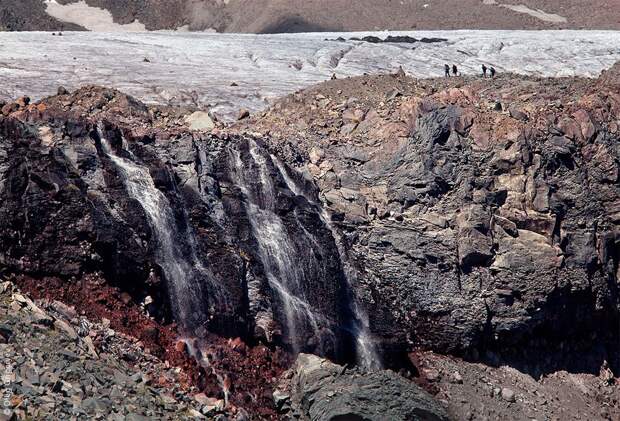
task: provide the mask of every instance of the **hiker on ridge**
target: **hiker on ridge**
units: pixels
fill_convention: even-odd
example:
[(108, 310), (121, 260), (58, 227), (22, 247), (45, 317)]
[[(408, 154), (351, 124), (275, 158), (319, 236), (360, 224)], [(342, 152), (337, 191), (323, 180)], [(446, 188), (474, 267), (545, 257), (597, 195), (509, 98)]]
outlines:
[(495, 68), (491, 66), (490, 70), (491, 74), (491, 78), (494, 78), (496, 73), (496, 72)]
[(458, 71), (457, 66), (453, 64), (452, 68), (452, 72), (454, 76), (457, 76), (458, 75)]
[(445, 77), (450, 77), (450, 68), (448, 64), (445, 64), (444, 68), (445, 72)]
[(487, 74), (487, 68), (485, 64), (482, 64), (483, 79), (484, 78), (486, 78)]

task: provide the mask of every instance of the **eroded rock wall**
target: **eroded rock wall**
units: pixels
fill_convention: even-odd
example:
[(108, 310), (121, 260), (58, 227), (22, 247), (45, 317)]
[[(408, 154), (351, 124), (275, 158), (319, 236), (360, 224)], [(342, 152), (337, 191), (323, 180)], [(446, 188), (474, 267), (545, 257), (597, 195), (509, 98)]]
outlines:
[[(182, 128), (174, 112), (153, 109), (115, 91), (92, 87), (30, 105), (25, 100), (4, 107), (0, 161), (2, 268), (35, 277), (54, 276), (68, 280), (99, 271), (111, 283), (131, 293), (136, 301), (154, 296), (160, 317), (172, 319), (171, 306), (166, 300), (166, 269), (157, 259), (158, 236), (143, 205), (129, 195), (126, 181), (111, 155), (128, 160), (143, 169), (174, 215), (172, 226), (177, 246), (205, 264), (209, 280), (198, 294), (197, 324), (227, 335), (287, 343), (292, 349), (342, 357), (351, 351), (357, 316), (351, 302), (359, 300), (389, 365), (401, 366), (407, 352), (417, 346), (496, 364), (507, 364), (536, 375), (561, 369), (597, 372), (605, 362), (618, 371), (619, 154), (618, 143), (620, 112), (617, 69), (610, 70), (599, 81), (534, 79), (510, 76), (482, 79), (416, 81), (400, 75), (336, 80), (283, 100), (267, 113), (225, 132), (219, 128), (210, 136)], [(347, 267), (356, 275), (347, 279)], [(111, 145), (107, 152), (102, 137)]]
[[(56, 277), (72, 282), (94, 272), (131, 295), (136, 303), (146, 303), (155, 317), (179, 323), (180, 334), (203, 338), (205, 329), (229, 336), (283, 344), (295, 351), (307, 351), (342, 359), (352, 359), (355, 316), (349, 302), (350, 296), (335, 239), (322, 217), (320, 207), (293, 192), (285, 179), (288, 169), (259, 142), (248, 137), (219, 137), (183, 131), (175, 133), (137, 130), (140, 122), (151, 124), (149, 112), (143, 105), (113, 91), (93, 88), (91, 99), (101, 108), (118, 106), (124, 110), (124, 117), (112, 112), (89, 118), (43, 106), (20, 111), (2, 120), (2, 170), (0, 242), (2, 270), (35, 278)], [(308, 195), (317, 195), (310, 185)]]
[(618, 371), (619, 297), (618, 293), (619, 229), (619, 103), (617, 66), (595, 81), (516, 78), (508, 75), (493, 80), (478, 78), (418, 81), (397, 74), (332, 81), (282, 100), (263, 116), (247, 124), (271, 138), (272, 147), (318, 184), (321, 198), (348, 237), (352, 254), (363, 274), (356, 291), (368, 306), (373, 333), (383, 337), (384, 350), (420, 346), (494, 364), (506, 363), (535, 375), (559, 369), (597, 372), (606, 359)]

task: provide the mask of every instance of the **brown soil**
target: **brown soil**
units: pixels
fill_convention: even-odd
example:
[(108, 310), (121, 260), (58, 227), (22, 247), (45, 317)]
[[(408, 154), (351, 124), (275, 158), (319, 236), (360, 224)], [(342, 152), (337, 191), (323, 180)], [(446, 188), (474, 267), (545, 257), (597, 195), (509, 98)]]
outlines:
[(536, 379), (509, 367), (492, 368), (481, 364), (468, 363), (458, 359), (427, 352), (420, 352), (413, 354), (423, 377), (423, 386), (432, 392), (448, 409), (450, 415), (459, 420), (559, 420), (566, 421), (595, 420), (620, 421), (620, 385), (611, 378), (606, 370), (602, 369), (599, 376), (571, 373), (561, 371)]

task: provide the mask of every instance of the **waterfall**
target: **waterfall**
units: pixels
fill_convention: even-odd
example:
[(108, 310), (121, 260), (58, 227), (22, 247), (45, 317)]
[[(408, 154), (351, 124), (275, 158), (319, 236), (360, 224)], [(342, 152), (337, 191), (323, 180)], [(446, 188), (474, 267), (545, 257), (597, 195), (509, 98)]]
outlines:
[[(247, 149), (230, 148), (228, 156), (231, 180), (241, 191), (243, 208), (256, 246), (254, 256), (260, 261), (264, 277), (256, 277), (248, 281), (248, 295), (260, 296), (265, 287), (261, 283), (265, 281), (272, 295), (261, 302), (250, 302), (250, 313), (255, 315), (257, 324), (267, 332), (271, 331), (270, 322), (276, 315), (294, 353), (310, 349), (324, 355), (334, 351), (329, 347), (340, 342), (334, 333), (338, 325), (350, 331), (356, 342), (355, 346), (359, 365), (368, 368), (380, 368), (380, 359), (368, 327), (368, 318), (351, 293), (356, 273), (347, 261), (342, 239), (324, 209), (293, 180), (282, 163), (257, 145), (254, 140), (247, 140)], [(129, 196), (141, 204), (153, 232), (156, 258), (165, 275), (174, 316), (187, 338), (204, 336), (196, 328), (202, 328), (213, 309), (207, 307), (206, 298), (211, 298), (218, 304), (227, 302), (220, 289), (216, 288), (212, 273), (200, 261), (196, 239), (189, 223), (182, 223), (186, 215), (175, 212), (168, 196), (156, 187), (148, 167), (144, 165), (122, 145), (122, 153), (115, 153), (99, 129), (101, 148), (116, 168)], [(312, 210), (295, 208), (295, 213), (284, 212), (278, 207), (290, 202), (290, 197), (283, 202), (277, 183), (288, 188), (294, 195), (305, 197)], [(309, 226), (322, 226), (332, 233), (340, 259), (337, 263), (332, 257), (335, 252), (332, 245), (326, 245), (326, 230), (320, 234)], [(330, 291), (346, 291), (328, 295), (329, 305), (323, 303), (315, 288), (326, 288)], [(341, 265), (348, 285), (341, 282)], [(199, 162), (204, 166), (207, 158), (199, 155)], [(344, 324), (340, 317), (345, 306)], [(331, 251), (323, 254), (325, 246)], [(308, 225), (309, 214), (312, 222)]]
[(195, 238), (192, 232), (180, 232), (175, 217), (173, 210), (168, 199), (155, 185), (148, 168), (135, 162), (135, 157), (127, 151), (132, 160), (114, 154), (108, 142), (104, 137), (102, 131), (98, 130), (102, 148), (104, 152), (110, 159), (117, 169), (122, 179), (129, 196), (139, 202), (147, 217), (156, 239), (156, 258), (164, 273), (167, 283), (174, 316), (179, 325), (186, 331), (190, 329), (197, 328), (195, 332), (190, 333), (196, 336), (202, 336), (202, 326), (206, 320), (206, 315), (203, 290), (203, 282), (208, 281), (213, 285), (211, 274), (201, 263), (197, 255), (197, 247)]
[(184, 343), (188, 353), (205, 371), (207, 373), (211, 372), (216, 378), (219, 386), (224, 396), (224, 407), (228, 407), (229, 403), (230, 389), (226, 375), (221, 375), (212, 365), (207, 353), (202, 349), (197, 341), (193, 339), (181, 338), (180, 341)]
[[(368, 316), (355, 298), (352, 298), (350, 305), (354, 316), (354, 322), (352, 328), (356, 343), (357, 364), (367, 369), (382, 369), (382, 361), (369, 327), (369, 321)], [(321, 210), (320, 214), (322, 222), (330, 231), (335, 240), (349, 290), (353, 294), (353, 287), (357, 277), (357, 273), (349, 262), (341, 233), (337, 230), (327, 212), (316, 200), (306, 193), (305, 189), (301, 188), (296, 181), (292, 179), (283, 163), (276, 157), (271, 156), (288, 188), (296, 195), (304, 197), (310, 203), (316, 206)]]
[[(283, 307), (287, 331), (294, 352), (298, 352), (304, 345), (296, 334), (304, 327), (309, 327), (315, 337), (322, 343), (321, 337), (326, 333), (323, 327), (329, 324), (328, 320), (320, 314), (309, 304), (304, 295), (303, 286), (308, 284), (299, 256), (301, 252), (288, 233), (284, 224), (277, 212), (277, 191), (269, 171), (268, 162), (270, 155), (263, 155), (254, 141), (250, 139), (249, 144), (250, 163), (244, 163), (238, 150), (231, 150), (234, 181), (244, 195), (244, 205), (251, 227), (253, 235), (258, 244), (258, 253), (270, 288), (278, 297)], [(254, 179), (251, 164), (256, 167), (258, 179)], [(333, 336), (332, 331), (327, 333)]]

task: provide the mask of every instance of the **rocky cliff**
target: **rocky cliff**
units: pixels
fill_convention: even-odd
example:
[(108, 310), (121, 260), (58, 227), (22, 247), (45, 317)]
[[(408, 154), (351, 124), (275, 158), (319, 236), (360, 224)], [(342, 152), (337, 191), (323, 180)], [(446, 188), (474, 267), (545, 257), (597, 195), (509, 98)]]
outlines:
[[(604, 367), (617, 374), (620, 369), (619, 267), (620, 69), (617, 65), (598, 80), (525, 78), (507, 75), (492, 79), (415, 80), (400, 74), (330, 81), (277, 102), (269, 111), (226, 128), (219, 124), (210, 132), (186, 128), (185, 111), (151, 107), (111, 89), (88, 87), (32, 103), (26, 97), (3, 106), (0, 121), (0, 271), (32, 294), (63, 296), (90, 310), (74, 296), (95, 284), (113, 288), (129, 306), (148, 314), (153, 330), (135, 329), (152, 346), (194, 355), (198, 362), (196, 380), (258, 410), (270, 404), (256, 390), (269, 391), (287, 360), (285, 353), (309, 352), (372, 369), (382, 365), (424, 382), (428, 375), (415, 356), (420, 348), (494, 366), (508, 365), (535, 377), (562, 370), (596, 374)], [(234, 354), (219, 346), (221, 337), (234, 338)], [(140, 323), (120, 316), (117, 323), (128, 330)], [(101, 293), (92, 305), (105, 308), (109, 295)], [(256, 375), (256, 360), (264, 363), (269, 376)], [(173, 345), (170, 328), (186, 341)], [(160, 338), (157, 325), (169, 328)], [(452, 407), (455, 418), (467, 418)]]
[(363, 272), (358, 290), (369, 310), (372, 331), (384, 338), (385, 348), (420, 345), (497, 365), (506, 363), (536, 375), (562, 369), (597, 372), (605, 359), (618, 370), (618, 205), (619, 119), (618, 65), (596, 81), (511, 78), (432, 81), (414, 81), (401, 75), (335, 81), (279, 101), (265, 116), (250, 124), (266, 135), (280, 152), (318, 185), (323, 203), (336, 216), (349, 241), (351, 252)]
[(128, 293), (135, 302), (149, 305), (153, 317), (178, 323), (180, 332), (190, 337), (204, 337), (204, 330), (249, 340), (283, 344), (294, 351), (315, 352), (342, 360), (351, 358), (355, 333), (360, 323), (351, 305), (353, 293), (348, 282), (338, 244), (311, 185), (296, 184), (289, 176), (289, 169), (265, 148), (262, 141), (245, 136), (215, 136), (180, 130), (148, 129), (154, 122), (151, 110), (131, 98), (108, 89), (89, 88), (70, 95), (62, 95), (3, 118), (1, 263), (6, 272), (36, 278), (55, 277), (71, 282), (93, 274)]

